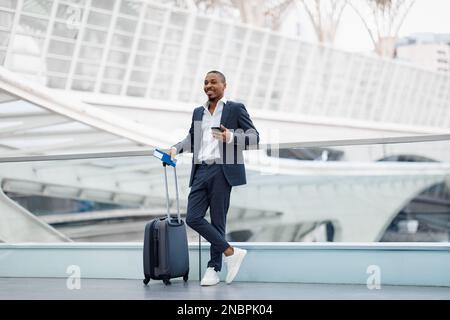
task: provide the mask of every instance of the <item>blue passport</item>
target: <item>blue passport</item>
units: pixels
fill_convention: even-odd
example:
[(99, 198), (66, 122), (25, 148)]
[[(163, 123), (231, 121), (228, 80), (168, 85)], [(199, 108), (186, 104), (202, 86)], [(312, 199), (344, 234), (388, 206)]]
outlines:
[(171, 166), (176, 167), (176, 159), (172, 160), (169, 154), (166, 153), (157, 149), (156, 148), (153, 154), (153, 155), (159, 159), (164, 163)]

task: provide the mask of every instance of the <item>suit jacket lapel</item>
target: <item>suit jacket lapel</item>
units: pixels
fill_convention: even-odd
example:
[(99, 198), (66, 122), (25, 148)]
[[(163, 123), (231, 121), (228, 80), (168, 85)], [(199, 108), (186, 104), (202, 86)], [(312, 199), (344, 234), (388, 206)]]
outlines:
[(227, 127), (227, 121), (230, 114), (230, 108), (231, 110), (230, 103), (228, 101), (227, 102), (223, 107), (222, 112), (221, 119), (220, 123), (226, 127)]
[[(198, 123), (194, 127), (194, 154), (196, 158), (197, 156), (195, 153), (199, 151), (199, 147), (201, 142), (202, 137), (201, 124), (203, 118), (204, 112), (204, 108), (202, 107), (203, 108), (198, 108), (196, 113), (194, 116), (194, 121)], [(198, 126), (199, 126), (197, 129), (195, 128)]]
[(202, 121), (203, 116), (204, 112), (204, 108), (199, 108), (197, 111), (197, 113), (195, 117), (194, 116), (194, 120), (198, 121)]

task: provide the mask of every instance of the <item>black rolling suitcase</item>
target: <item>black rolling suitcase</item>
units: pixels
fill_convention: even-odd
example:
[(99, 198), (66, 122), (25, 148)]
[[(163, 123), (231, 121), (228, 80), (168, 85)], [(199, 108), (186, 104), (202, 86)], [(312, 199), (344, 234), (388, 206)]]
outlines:
[(179, 201), (176, 168), (173, 164), (174, 170), (176, 194), (177, 214), (177, 218), (171, 217), (169, 207), (169, 199), (166, 164), (163, 161), (165, 180), (167, 215), (166, 217), (158, 218), (152, 220), (146, 224), (145, 230), (143, 252), (143, 262), (145, 279), (142, 281), (147, 285), (151, 279), (158, 280), (162, 280), (166, 285), (170, 284), (170, 279), (180, 277), (186, 282), (188, 280), (189, 268), (189, 257), (187, 236), (185, 222), (180, 218)]

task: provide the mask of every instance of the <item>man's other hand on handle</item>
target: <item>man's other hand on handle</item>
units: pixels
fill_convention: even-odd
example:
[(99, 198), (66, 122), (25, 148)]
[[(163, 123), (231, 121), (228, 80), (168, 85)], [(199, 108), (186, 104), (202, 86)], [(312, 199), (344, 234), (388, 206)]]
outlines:
[(174, 160), (177, 154), (177, 149), (175, 147), (171, 147), (167, 153), (171, 158), (171, 160)]

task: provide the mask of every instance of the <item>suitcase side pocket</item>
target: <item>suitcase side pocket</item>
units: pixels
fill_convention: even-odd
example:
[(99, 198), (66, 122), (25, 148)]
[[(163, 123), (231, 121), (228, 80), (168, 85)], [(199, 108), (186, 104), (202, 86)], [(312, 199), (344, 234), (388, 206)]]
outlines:
[(155, 278), (155, 270), (156, 264), (158, 261), (158, 259), (155, 260), (155, 256), (158, 257), (158, 247), (155, 248), (154, 237), (156, 230), (157, 232), (156, 225), (157, 221), (155, 218), (151, 224), (148, 245), (149, 243), (149, 253), (150, 267), (149, 265), (150, 272), (150, 276), (151, 278)]
[(154, 267), (158, 267), (159, 265), (159, 230), (157, 229), (155, 229), (153, 233), (153, 253), (152, 257), (154, 261)]

